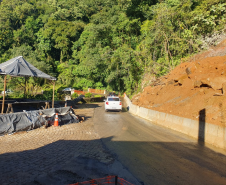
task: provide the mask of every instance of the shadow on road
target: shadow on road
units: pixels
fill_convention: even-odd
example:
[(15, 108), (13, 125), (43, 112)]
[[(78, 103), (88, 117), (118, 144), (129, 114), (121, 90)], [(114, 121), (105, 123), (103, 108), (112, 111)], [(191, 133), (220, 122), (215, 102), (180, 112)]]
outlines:
[(199, 111), (199, 126), (198, 139), (198, 143), (201, 145), (205, 145), (205, 133), (206, 117), (206, 109), (203, 109)]
[(82, 109), (95, 108), (100, 107), (98, 103), (83, 103), (79, 104), (75, 104), (75, 110), (78, 109)]
[[(28, 150), (20, 152), (10, 153), (5, 153), (0, 155), (0, 184), (37, 184), (42, 185), (46, 184), (51, 185), (70, 184), (83, 181), (104, 177), (108, 175), (117, 175), (132, 183), (136, 182), (131, 176), (127, 169), (141, 182), (146, 181), (140, 184), (195, 184), (199, 181), (199, 184), (214, 184), (214, 180), (218, 177), (219, 182), (226, 183), (226, 175), (225, 171), (226, 161), (226, 156), (215, 152), (205, 147), (201, 149), (198, 145), (188, 143), (160, 142), (146, 142), (124, 141), (114, 141), (114, 137), (102, 138), (102, 141), (105, 145), (105, 149), (98, 148), (97, 144), (100, 140), (81, 141), (61, 140), (33, 150)], [(203, 178), (207, 171), (210, 175)], [(115, 157), (120, 163), (115, 164)], [(203, 170), (198, 170), (200, 168)]]

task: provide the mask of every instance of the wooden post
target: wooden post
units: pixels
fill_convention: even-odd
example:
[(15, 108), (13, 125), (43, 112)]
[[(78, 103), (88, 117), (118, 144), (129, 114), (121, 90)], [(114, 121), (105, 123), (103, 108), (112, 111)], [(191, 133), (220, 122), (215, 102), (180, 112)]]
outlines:
[(52, 104), (52, 108), (54, 108), (54, 94), (55, 84), (55, 80), (53, 83), (53, 91)]
[(25, 83), (24, 94), (24, 98), (26, 98), (26, 91), (27, 81), (27, 77), (25, 75)]
[(115, 176), (115, 185), (118, 185), (118, 176)]
[[(13, 107), (11, 103), (9, 103), (8, 106), (6, 113), (13, 113), (14, 111), (13, 112)], [(10, 110), (11, 110), (11, 111), (10, 112)]]
[(3, 115), (4, 109), (5, 98), (6, 84), (6, 78), (7, 76), (5, 74), (4, 81), (4, 91), (3, 95), (2, 108), (2, 112), (1, 112)]
[(49, 102), (45, 102), (45, 109), (49, 108), (48, 109), (50, 108)]

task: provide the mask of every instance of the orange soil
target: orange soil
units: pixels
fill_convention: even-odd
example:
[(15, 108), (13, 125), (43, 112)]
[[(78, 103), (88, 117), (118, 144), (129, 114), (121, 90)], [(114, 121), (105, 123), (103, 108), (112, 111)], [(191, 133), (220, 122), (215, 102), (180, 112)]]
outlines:
[(136, 95), (132, 98), (133, 104), (147, 108), (188, 118), (195, 120), (199, 120), (199, 112), (205, 108), (205, 121), (209, 123), (225, 126), (226, 112), (226, 39), (216, 47), (212, 48), (208, 51), (191, 58), (190, 62), (182, 63), (169, 73), (168, 75), (161, 78), (159, 85), (155, 85), (146, 87), (143, 92)]

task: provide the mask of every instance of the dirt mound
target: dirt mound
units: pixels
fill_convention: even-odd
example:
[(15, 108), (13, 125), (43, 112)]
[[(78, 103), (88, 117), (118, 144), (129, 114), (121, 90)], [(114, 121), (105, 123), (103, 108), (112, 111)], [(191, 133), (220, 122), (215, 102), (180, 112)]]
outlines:
[(183, 63), (176, 67), (172, 72), (158, 80), (158, 82), (145, 88), (143, 92), (133, 97), (132, 100), (133, 104), (147, 108), (180, 116), (196, 120), (199, 120), (200, 111), (205, 109), (205, 117), (203, 118), (206, 122), (221, 125), (225, 125), (226, 121), (226, 57), (226, 39), (216, 47), (208, 51), (193, 57), (191, 61)]

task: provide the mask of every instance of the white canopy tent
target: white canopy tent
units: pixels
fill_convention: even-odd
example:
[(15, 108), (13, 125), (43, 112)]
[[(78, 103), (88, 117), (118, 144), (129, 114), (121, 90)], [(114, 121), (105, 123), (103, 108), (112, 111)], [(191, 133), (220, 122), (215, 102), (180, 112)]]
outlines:
[(0, 64), (0, 74), (5, 75), (4, 82), (4, 89), (2, 107), (2, 114), (4, 110), (5, 97), (6, 83), (6, 75), (8, 75), (18, 77), (34, 77), (45, 78), (50, 80), (54, 80), (53, 87), (53, 92), (52, 107), (54, 107), (54, 94), (55, 80), (57, 79), (41, 71), (26, 61), (23, 57), (24, 56), (19, 56)]

